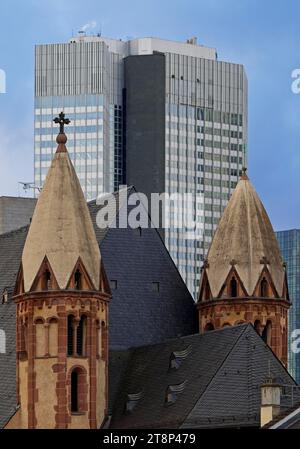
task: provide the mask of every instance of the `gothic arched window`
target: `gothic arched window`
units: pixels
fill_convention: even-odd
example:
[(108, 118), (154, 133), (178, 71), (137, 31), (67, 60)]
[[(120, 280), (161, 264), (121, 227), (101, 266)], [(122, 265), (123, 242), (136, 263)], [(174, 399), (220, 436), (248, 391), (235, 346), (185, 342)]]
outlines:
[(68, 315), (67, 328), (67, 352), (68, 356), (72, 356), (74, 353), (74, 316), (72, 315)]
[(268, 295), (268, 284), (266, 279), (264, 277), (261, 281), (260, 286), (260, 296), (263, 297), (267, 297)]
[(84, 413), (87, 409), (87, 388), (86, 373), (84, 369), (80, 367), (76, 367), (71, 371), (70, 382), (70, 405), (71, 413)]
[(86, 352), (86, 345), (87, 317), (84, 315), (82, 315), (79, 322), (77, 329), (77, 339), (76, 337), (77, 343), (77, 355), (81, 356), (85, 356)]
[(74, 278), (75, 282), (75, 289), (77, 290), (81, 290), (82, 288), (82, 276), (80, 270), (76, 270)]
[(78, 373), (76, 369), (72, 371), (71, 376), (71, 412), (78, 412)]
[(237, 297), (237, 282), (235, 278), (236, 277), (233, 277), (230, 282), (230, 296), (233, 297)]
[(212, 323), (207, 323), (204, 329), (204, 332), (206, 332), (214, 330), (214, 327)]
[(265, 343), (269, 345), (271, 344), (271, 338), (272, 324), (270, 320), (268, 320), (264, 328), (262, 333), (262, 337)]
[(47, 268), (44, 273), (44, 277), (43, 288), (45, 290), (50, 290), (51, 288), (51, 274), (49, 270)]
[(261, 335), (261, 324), (260, 320), (256, 320), (254, 323), (254, 327), (258, 334)]

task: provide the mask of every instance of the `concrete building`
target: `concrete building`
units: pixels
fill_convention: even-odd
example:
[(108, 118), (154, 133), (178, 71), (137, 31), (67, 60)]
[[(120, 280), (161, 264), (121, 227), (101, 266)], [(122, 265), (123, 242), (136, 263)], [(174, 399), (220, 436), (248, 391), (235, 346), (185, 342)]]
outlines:
[[(281, 250), (282, 256), (287, 266), (287, 273), (289, 289), (289, 293), (292, 305), (289, 311), (288, 344), (288, 366), (289, 370), (298, 383), (300, 383), (300, 354), (293, 352), (292, 347), (293, 335), (293, 331), (300, 329), (300, 229), (291, 229), (293, 230), (280, 231), (276, 232), (277, 239)], [(297, 334), (294, 339), (299, 336)]]
[(197, 45), (197, 39), (193, 38), (184, 43), (152, 38), (143, 38), (124, 41), (94, 36), (81, 35), (64, 44), (40, 45), (36, 47), (35, 92), (35, 185), (42, 186), (55, 149), (52, 118), (63, 109), (72, 122), (68, 130), (70, 155), (87, 199), (93, 199), (103, 192), (115, 191), (120, 184), (134, 185), (138, 191), (147, 193), (189, 194), (193, 197), (191, 215), (197, 223), (197, 235), (176, 223), (176, 211), (166, 208), (166, 213), (170, 219), (170, 225), (165, 229), (161, 229), (161, 234), (191, 293), (196, 297), (200, 270), (204, 256), (208, 249), (214, 230), (236, 184), (242, 167), (247, 165), (247, 79), (242, 65), (218, 61), (216, 49)]
[(29, 224), (32, 217), (33, 213), (36, 203), (36, 199), (32, 198), (14, 197), (2, 196), (4, 197), (0, 197), (0, 234), (6, 233), (24, 226)]

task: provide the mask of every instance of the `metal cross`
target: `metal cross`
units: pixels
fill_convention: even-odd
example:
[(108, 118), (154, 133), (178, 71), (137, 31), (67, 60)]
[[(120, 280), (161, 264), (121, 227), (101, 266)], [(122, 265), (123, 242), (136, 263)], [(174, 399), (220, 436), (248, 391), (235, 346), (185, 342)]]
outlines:
[(70, 120), (67, 118), (65, 118), (65, 116), (64, 112), (61, 112), (57, 118), (56, 116), (53, 120), (53, 122), (60, 125), (60, 133), (63, 134), (64, 132), (64, 125), (66, 125), (70, 124)]

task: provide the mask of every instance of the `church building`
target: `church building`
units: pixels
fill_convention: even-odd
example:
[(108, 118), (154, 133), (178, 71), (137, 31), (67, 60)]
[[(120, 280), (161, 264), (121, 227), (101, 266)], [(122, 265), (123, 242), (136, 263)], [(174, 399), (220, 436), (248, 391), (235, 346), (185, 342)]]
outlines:
[(0, 327), (4, 328), (7, 341), (0, 356), (0, 425), (5, 428), (74, 428), (229, 428), (258, 427), (272, 420), (280, 407), (290, 406), (287, 394), (279, 395), (280, 404), (267, 403), (263, 392), (279, 384), (294, 391), (298, 387), (285, 368), (287, 361), (287, 311), (290, 306), (285, 269), (271, 224), (264, 208), (244, 171), (227, 206), (217, 229), (202, 270), (198, 302), (194, 304), (157, 231), (153, 229), (133, 230), (123, 229), (99, 231), (95, 218), (96, 205), (86, 203), (79, 181), (67, 151), (64, 126), (68, 121), (62, 112), (56, 121), (60, 126), (57, 142), (58, 146), (34, 212), (30, 226), (0, 237), (0, 278), (5, 279), (6, 285), (1, 282)]

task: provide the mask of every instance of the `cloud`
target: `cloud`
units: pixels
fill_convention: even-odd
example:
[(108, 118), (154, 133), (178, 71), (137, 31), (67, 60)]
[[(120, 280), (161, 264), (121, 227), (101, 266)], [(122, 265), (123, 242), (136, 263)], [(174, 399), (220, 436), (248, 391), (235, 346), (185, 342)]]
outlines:
[(81, 31), (85, 32), (89, 30), (89, 29), (93, 29), (97, 26), (97, 22), (93, 20), (94, 21), (91, 21), (87, 23), (81, 27)]

